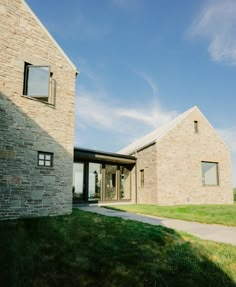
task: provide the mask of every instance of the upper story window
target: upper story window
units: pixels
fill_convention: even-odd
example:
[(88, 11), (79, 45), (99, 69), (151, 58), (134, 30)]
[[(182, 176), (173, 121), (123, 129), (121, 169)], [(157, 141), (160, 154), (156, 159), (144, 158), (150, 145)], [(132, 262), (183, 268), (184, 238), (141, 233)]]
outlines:
[(206, 162), (204, 161), (201, 163), (202, 167), (202, 182), (204, 186), (209, 186), (215, 185), (213, 186), (219, 185), (218, 167), (218, 163), (214, 162)]
[(198, 121), (194, 121), (194, 132), (197, 133), (198, 133)]
[(37, 99), (43, 101), (52, 103), (52, 100), (50, 100), (52, 95), (52, 74), (50, 68), (50, 66), (38, 66), (25, 63), (24, 76), (24, 80), (23, 95)]

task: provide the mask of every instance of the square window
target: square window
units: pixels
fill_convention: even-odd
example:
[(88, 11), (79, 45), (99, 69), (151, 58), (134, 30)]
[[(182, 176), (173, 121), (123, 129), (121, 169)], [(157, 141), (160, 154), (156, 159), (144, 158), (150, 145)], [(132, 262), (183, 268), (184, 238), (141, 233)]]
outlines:
[(51, 78), (52, 74), (50, 70), (50, 66), (38, 66), (32, 65), (28, 63), (25, 63), (24, 76), (24, 80), (23, 95), (31, 97), (40, 100), (48, 102), (49, 100), (50, 93), (51, 87), (50, 88)]
[(38, 152), (38, 166), (52, 167), (53, 165), (53, 153), (43, 152)]
[(219, 185), (218, 168), (218, 163), (212, 162), (203, 162), (201, 163), (202, 169), (202, 182), (204, 186), (214, 186)]

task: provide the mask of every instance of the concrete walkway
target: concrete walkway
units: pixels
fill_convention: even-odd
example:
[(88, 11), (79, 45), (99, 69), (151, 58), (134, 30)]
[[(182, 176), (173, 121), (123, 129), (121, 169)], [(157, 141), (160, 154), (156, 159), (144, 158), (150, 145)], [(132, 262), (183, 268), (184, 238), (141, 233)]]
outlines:
[(211, 224), (204, 224), (195, 222), (191, 222), (175, 219), (173, 219), (136, 214), (128, 212), (122, 212), (104, 208), (97, 206), (88, 206), (84, 207), (78, 207), (82, 210), (96, 213), (107, 216), (116, 217), (120, 217), (126, 219), (138, 221), (154, 225), (161, 225), (170, 228), (189, 233), (202, 239), (231, 244), (236, 246), (236, 227), (229, 227), (221, 225)]

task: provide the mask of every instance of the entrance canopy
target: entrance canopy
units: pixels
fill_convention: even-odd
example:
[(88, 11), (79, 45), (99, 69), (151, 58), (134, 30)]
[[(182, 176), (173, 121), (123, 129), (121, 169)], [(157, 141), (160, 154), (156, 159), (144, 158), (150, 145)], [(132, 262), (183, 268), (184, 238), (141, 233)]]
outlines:
[(80, 162), (81, 160), (94, 162), (105, 163), (124, 164), (127, 165), (135, 165), (136, 161), (136, 158), (132, 156), (105, 152), (87, 149), (81, 148), (74, 148), (74, 162)]

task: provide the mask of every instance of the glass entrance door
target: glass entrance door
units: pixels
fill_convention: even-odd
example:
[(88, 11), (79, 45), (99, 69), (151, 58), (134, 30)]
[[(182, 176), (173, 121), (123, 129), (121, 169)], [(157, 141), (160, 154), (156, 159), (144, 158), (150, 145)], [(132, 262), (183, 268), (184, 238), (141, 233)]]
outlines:
[(73, 200), (74, 202), (78, 202), (85, 201), (83, 202), (92, 201), (97, 201), (101, 199), (102, 179), (102, 165), (97, 163), (91, 163), (85, 162), (83, 163), (74, 163), (73, 172)]
[(97, 163), (89, 163), (89, 168), (88, 187), (88, 200), (91, 201), (96, 200), (100, 200), (101, 196), (102, 180), (102, 165)]
[(73, 195), (73, 201), (84, 201), (85, 199), (85, 195), (84, 172), (84, 163), (74, 163), (73, 170), (73, 190), (72, 188)]

